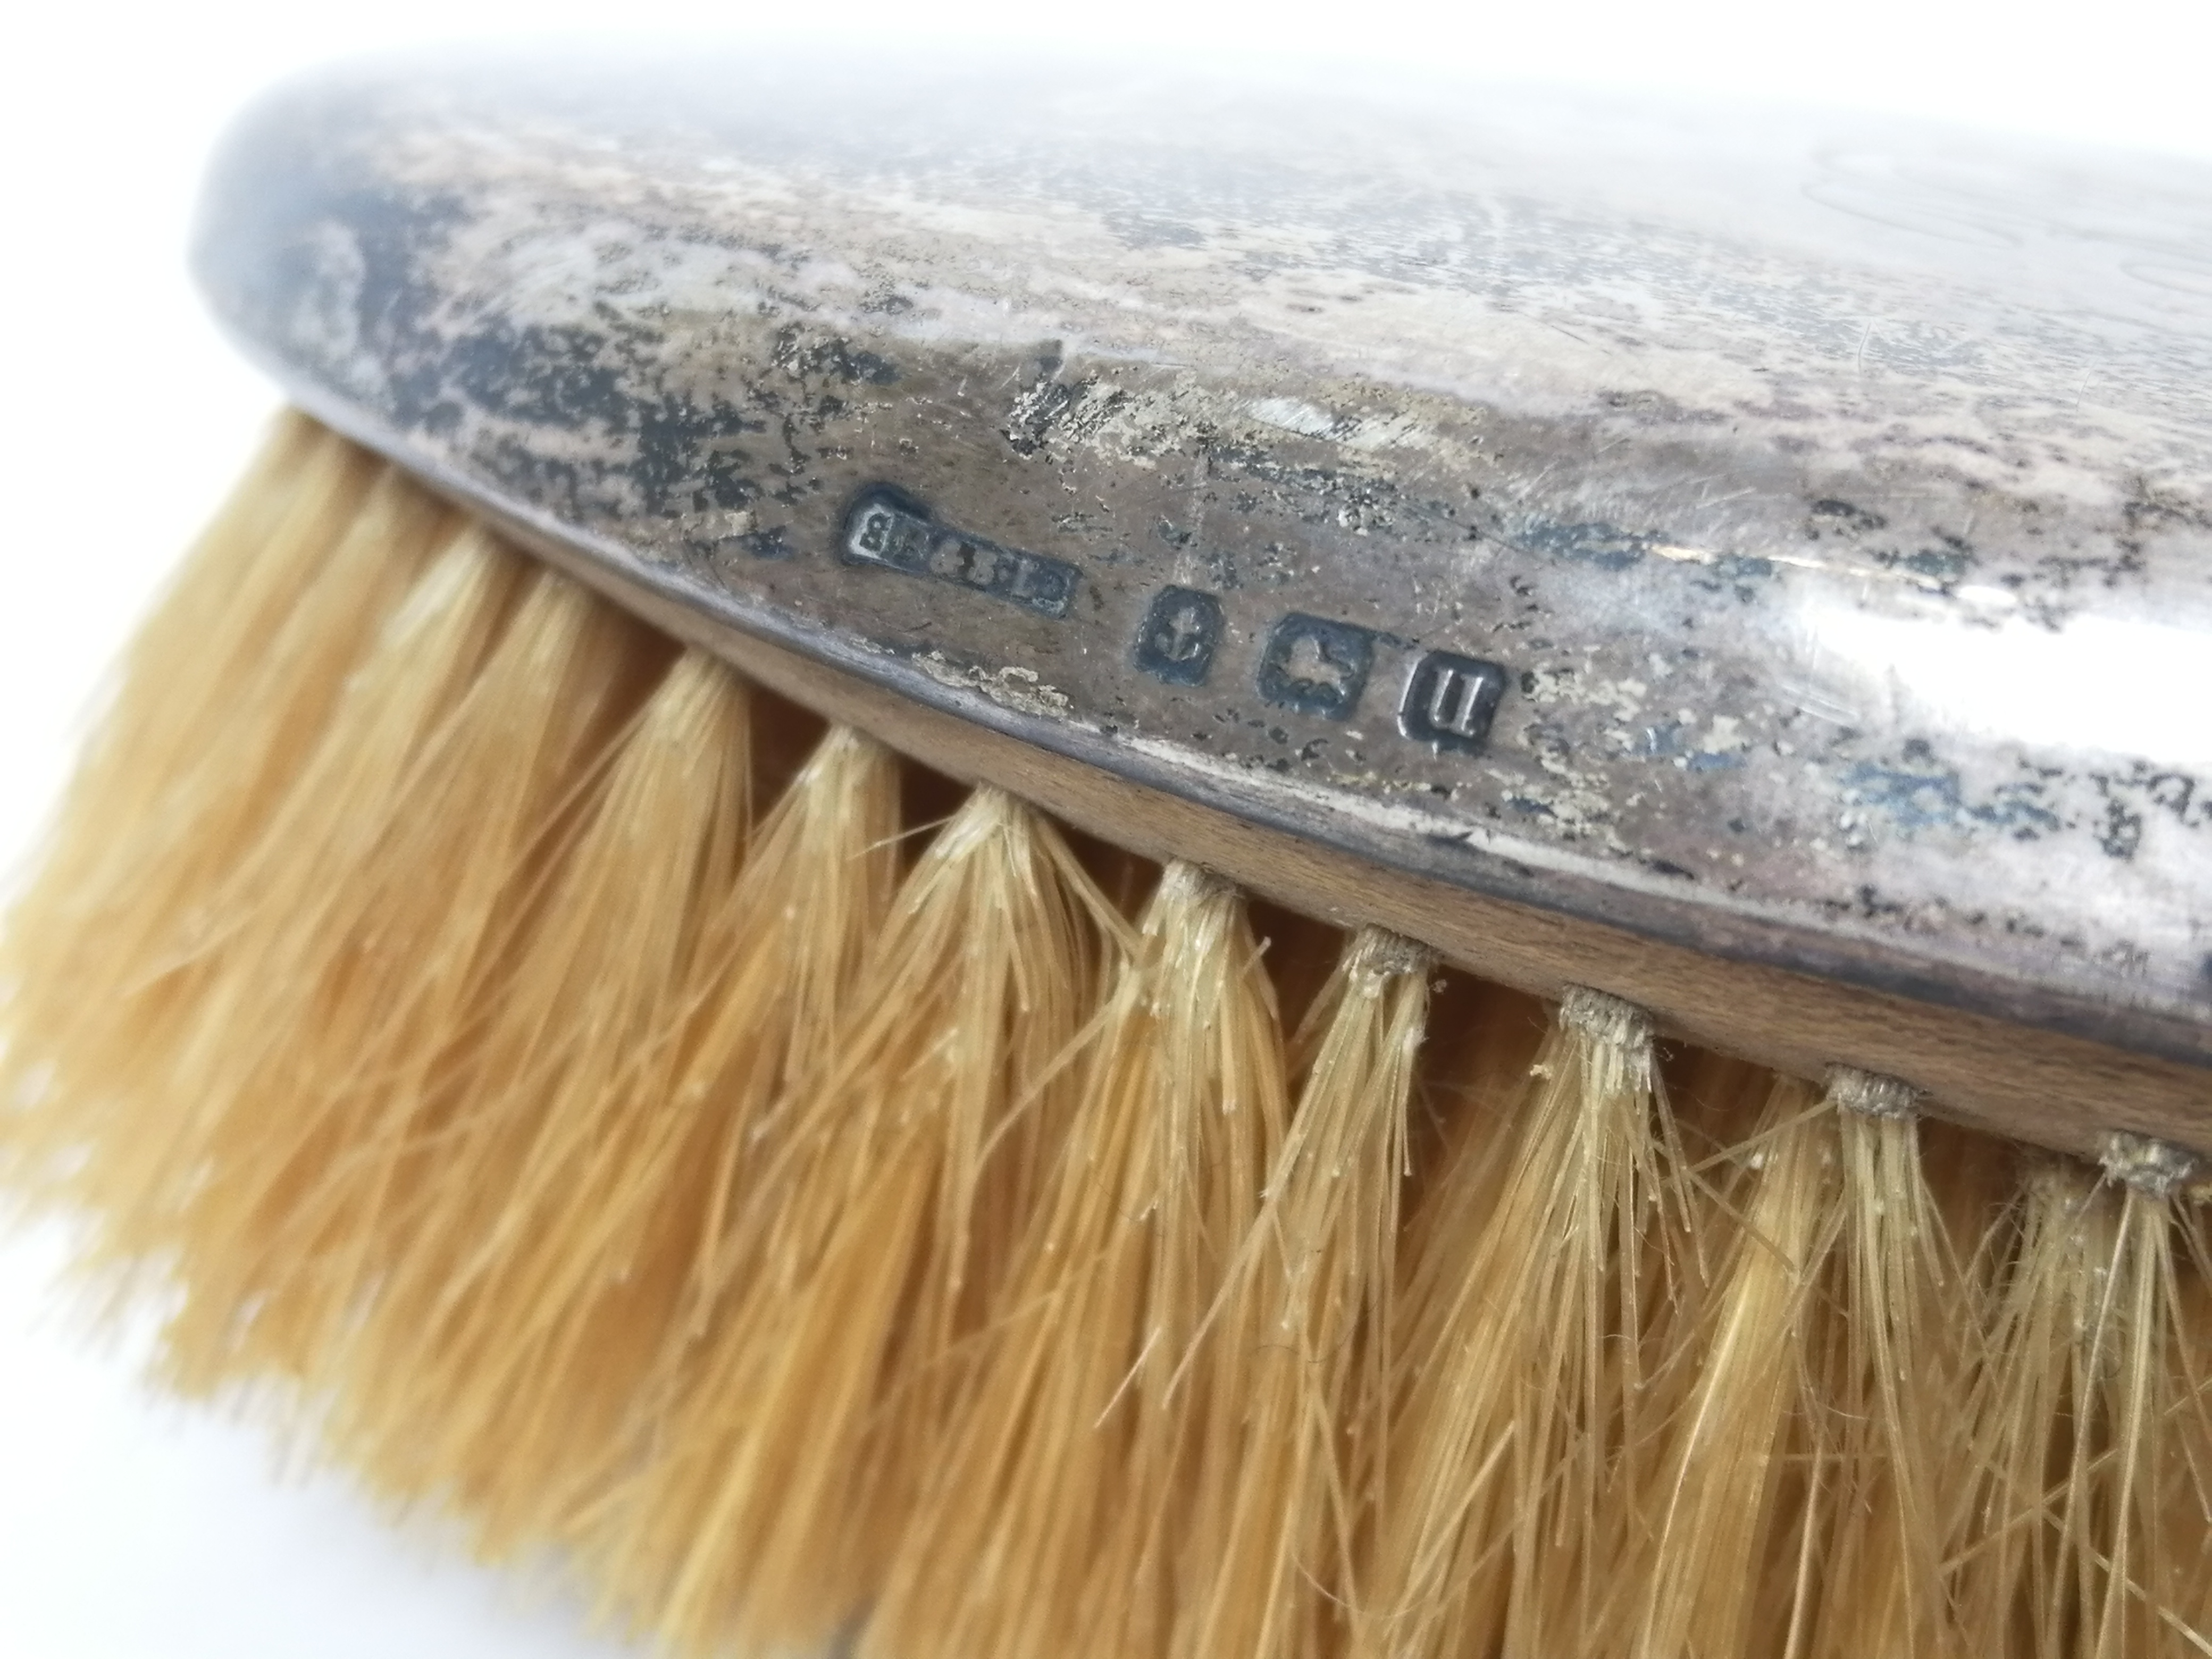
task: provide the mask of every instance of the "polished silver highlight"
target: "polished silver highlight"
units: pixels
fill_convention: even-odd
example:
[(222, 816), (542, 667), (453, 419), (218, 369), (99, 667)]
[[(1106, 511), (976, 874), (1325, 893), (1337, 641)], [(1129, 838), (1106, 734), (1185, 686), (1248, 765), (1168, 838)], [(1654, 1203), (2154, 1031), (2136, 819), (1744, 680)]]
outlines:
[(501, 67), (432, 59), (343, 73), (275, 96), (234, 135), (207, 201), (198, 269), (222, 319), (310, 410), (598, 574), (1030, 743), (1399, 869), (1684, 944), (2203, 1063), (2212, 1048), (2212, 172), (2190, 165), (1994, 147), (1941, 131), (1718, 118), (1339, 76), (1214, 85), (1147, 72), (781, 58)]

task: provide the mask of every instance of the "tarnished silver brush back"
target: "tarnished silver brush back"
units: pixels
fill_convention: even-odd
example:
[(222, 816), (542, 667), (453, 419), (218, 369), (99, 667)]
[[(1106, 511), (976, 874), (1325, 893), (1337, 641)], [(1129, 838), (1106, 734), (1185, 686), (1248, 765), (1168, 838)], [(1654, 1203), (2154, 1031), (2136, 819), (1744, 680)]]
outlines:
[(1279, 75), (1224, 86), (1141, 71), (671, 52), (624, 63), (408, 61), (327, 74), (270, 98), (234, 132), (206, 198), (198, 269), (222, 319), (309, 410), (610, 575), (1024, 741), (1401, 871), (1671, 941), (2203, 1064), (2212, 1036), (2212, 174), (2183, 163), (2000, 149), (1950, 135), (1779, 117), (1711, 118), (1490, 92)]

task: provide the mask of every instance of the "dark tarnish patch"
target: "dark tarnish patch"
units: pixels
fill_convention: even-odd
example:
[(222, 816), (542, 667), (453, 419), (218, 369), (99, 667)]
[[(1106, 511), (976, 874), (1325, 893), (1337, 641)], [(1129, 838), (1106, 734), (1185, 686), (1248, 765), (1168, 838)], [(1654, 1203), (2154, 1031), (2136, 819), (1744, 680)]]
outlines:
[(508, 421), (573, 431), (593, 423), (606, 430), (621, 430), (629, 406), (608, 336), (569, 326), (529, 325), (517, 330), (503, 319), (452, 341), (443, 356), (451, 384), (483, 411)]
[(1921, 550), (1908, 555), (1884, 555), (1880, 561), (1885, 565), (1903, 569), (1939, 582), (1952, 582), (1961, 577), (1971, 566), (1972, 556), (1956, 551), (1936, 550)]
[(2104, 811), (2094, 824), (2100, 848), (2109, 857), (2124, 861), (2132, 860), (2141, 843), (2148, 823), (2154, 816), (2162, 816), (2184, 829), (2200, 831), (2212, 824), (2212, 795), (2200, 789), (2194, 776), (2139, 763), (2126, 774), (2094, 774), (2089, 777), (2103, 802)]
[(1887, 521), (1882, 515), (1837, 498), (1823, 498), (1810, 503), (1808, 520), (1812, 532), (1816, 539), (1822, 531), (1834, 531), (1852, 534), (1865, 534), (1885, 528)]
[(2123, 860), (2131, 860), (2142, 841), (2144, 821), (2140, 814), (2130, 811), (2117, 800), (2108, 800), (2104, 819), (2098, 830), (2099, 845), (2106, 856)]
[(1346, 469), (1297, 462), (1259, 444), (1200, 429), (1194, 444), (1206, 477), (1210, 482), (1257, 489), (1278, 508), (1291, 511), (1301, 522), (1362, 534), (1382, 532), (1433, 532), (1441, 513), (1433, 504), (1407, 496), (1389, 478)]
[[(353, 326), (388, 368), (381, 395), (388, 417), (398, 429), (451, 434), (473, 409), (506, 426), (588, 434), (593, 459), (576, 461), (537, 451), (516, 432), (483, 444), (477, 458), (496, 479), (525, 498), (568, 514), (631, 511), (658, 518), (746, 508), (773, 495), (773, 476), (797, 459), (798, 439), (843, 411), (843, 403), (823, 387), (893, 386), (900, 374), (890, 359), (842, 339), (787, 326), (775, 335), (769, 362), (803, 389), (796, 401), (771, 385), (750, 385), (703, 398), (669, 386), (665, 342), (653, 326), (600, 307), (603, 326), (520, 325), (502, 314), (455, 315), (453, 295), (423, 282), (420, 273), (470, 216), (457, 201), (389, 191), (356, 191), (340, 204), (359, 259)], [(769, 526), (739, 538), (748, 555), (775, 559), (788, 552), (781, 529)], [(754, 453), (761, 440), (780, 426), (785, 458)], [(295, 274), (306, 288), (315, 273), (304, 270)]]
[[(448, 397), (448, 376), (429, 348), (444, 344), (429, 323), (447, 302), (446, 292), (421, 276), (423, 252), (445, 246), (453, 233), (474, 216), (459, 195), (358, 187), (336, 194), (326, 213), (330, 221), (345, 226), (360, 263), (353, 318), (360, 337), (389, 368), (384, 392), (392, 417), (402, 429), (448, 426), (459, 411)], [(287, 264), (271, 272), (273, 293), (290, 301), (318, 292), (325, 275), (312, 253), (302, 248), (296, 265)]]
[(1135, 250), (1150, 247), (1200, 247), (1207, 241), (1205, 234), (1194, 226), (1152, 215), (1131, 211), (1112, 211), (1103, 216), (1102, 224), (1123, 246)]
[(2001, 786), (1984, 801), (1969, 803), (1965, 798), (1961, 779), (1957, 770), (1862, 762), (1851, 767), (1844, 776), (1845, 802), (1879, 810), (1894, 827), (1909, 834), (1921, 830), (1966, 829), (1970, 823), (1986, 824), (2024, 841), (2063, 830), (2062, 819), (2039, 799), (2045, 791), (2042, 781), (2033, 780)]
[(1887, 550), (1875, 553), (1876, 562), (1886, 568), (1901, 570), (1923, 580), (1926, 583), (1947, 592), (1978, 562), (1972, 546), (1960, 537), (1938, 532), (1936, 539), (1942, 545), (1910, 551)]
[(899, 374), (892, 362), (874, 352), (856, 348), (842, 337), (811, 333), (789, 324), (777, 332), (769, 361), (787, 374), (803, 380), (834, 380), (848, 385), (864, 384), (883, 387), (898, 383)]
[(742, 442), (767, 432), (766, 420), (718, 396), (702, 403), (679, 393), (647, 390), (654, 378), (650, 342), (571, 327), (513, 329), (501, 320), (453, 340), (439, 356), (451, 386), (479, 410), (510, 424), (573, 431), (591, 428), (609, 441), (609, 459), (592, 466), (588, 480), (572, 467), (556, 479), (523, 455), (511, 439), (486, 459), (504, 481), (543, 500), (549, 485), (571, 502), (583, 494), (605, 501), (626, 483), (638, 508), (657, 517), (747, 507), (764, 495), (758, 464)]
[(1626, 570), (1641, 562), (1653, 547), (1665, 544), (1666, 537), (1626, 531), (1607, 523), (1568, 523), (1534, 519), (1524, 520), (1508, 538), (1510, 544), (1524, 551), (1592, 565), (1610, 571)]
[(1684, 769), (1695, 773), (1740, 769), (1746, 764), (1746, 757), (1737, 750), (1705, 750), (1693, 746), (1694, 729), (1677, 721), (1662, 721), (1643, 727), (1641, 740), (1634, 745), (1632, 752), (1650, 758), (1679, 761)]
[[(1097, 375), (1072, 382), (1042, 376), (1015, 399), (1002, 434), (1017, 454), (1029, 458), (1051, 450), (1057, 444), (1080, 441), (1096, 430), (1127, 400), (1121, 389), (1105, 386)], [(1040, 359), (1040, 368), (1056, 373), (1060, 359), (1051, 356)]]
[(488, 444), (480, 442), (473, 452), (474, 459), (490, 475), (524, 500), (545, 507), (571, 519), (583, 516), (587, 507), (604, 504), (609, 465), (581, 463), (540, 454), (519, 438), (508, 434)]
[(779, 525), (769, 529), (747, 532), (728, 538), (729, 542), (751, 557), (763, 560), (782, 560), (791, 557), (795, 550), (789, 539), (787, 527)]
[(714, 509), (736, 509), (748, 506), (764, 494), (762, 485), (747, 473), (751, 462), (735, 441), (746, 434), (763, 431), (764, 423), (718, 398), (702, 408), (675, 397), (665, 397), (656, 403), (640, 402), (636, 406), (637, 449), (627, 471), (647, 511), (665, 516)]
[(1756, 583), (1775, 580), (1778, 569), (1772, 560), (1761, 556), (1724, 554), (1717, 556), (1705, 569), (1707, 574), (1692, 578), (1692, 586), (1710, 592), (1730, 592), (1740, 604), (1754, 604), (1760, 595)]

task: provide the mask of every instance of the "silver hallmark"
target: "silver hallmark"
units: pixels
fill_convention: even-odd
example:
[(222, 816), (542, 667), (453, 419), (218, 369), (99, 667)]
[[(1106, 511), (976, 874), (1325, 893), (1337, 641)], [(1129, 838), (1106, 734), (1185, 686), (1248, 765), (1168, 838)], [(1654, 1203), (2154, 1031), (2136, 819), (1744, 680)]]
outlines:
[(865, 495), (848, 514), (842, 550), (848, 562), (879, 566), (950, 582), (1054, 618), (1065, 616), (1076, 592), (1080, 573), (1070, 563), (1008, 547), (934, 523), (884, 492)]
[(1172, 586), (1162, 589), (1148, 608), (1132, 653), (1137, 667), (1168, 684), (1186, 686), (1202, 685), (1208, 678), (1224, 630), (1224, 613), (1219, 596), (1208, 592)]
[(1423, 657), (1408, 677), (1399, 711), (1399, 728), (1406, 737), (1443, 749), (1474, 754), (1483, 747), (1506, 686), (1506, 671), (1494, 663), (1437, 650)]

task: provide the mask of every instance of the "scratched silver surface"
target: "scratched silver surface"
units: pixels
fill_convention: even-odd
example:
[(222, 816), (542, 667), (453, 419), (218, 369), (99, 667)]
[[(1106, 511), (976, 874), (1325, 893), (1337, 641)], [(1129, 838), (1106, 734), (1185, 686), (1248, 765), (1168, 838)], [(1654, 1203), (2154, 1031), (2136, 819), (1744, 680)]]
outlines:
[(235, 131), (209, 185), (196, 256), (205, 292), (237, 338), (325, 418), (640, 584), (1005, 732), (1405, 869), (1685, 942), (2204, 1061), (2212, 1044), (2212, 184), (2201, 167), (1766, 111), (1725, 114), (1279, 70), (1222, 84), (1139, 69), (670, 52), (623, 59), (404, 59), (329, 72), (273, 94)]

